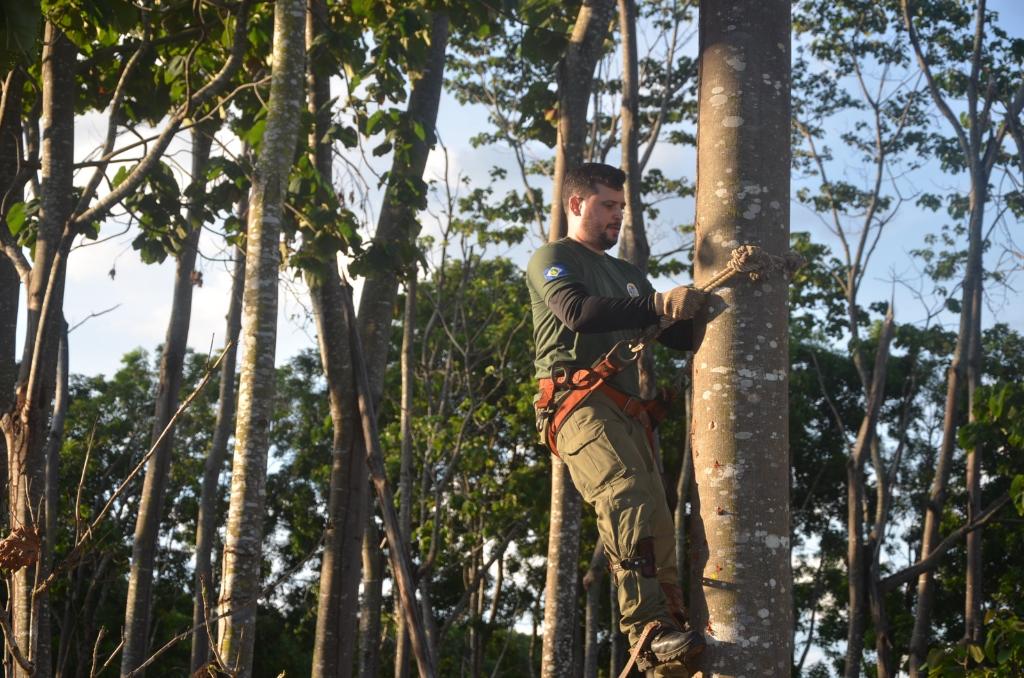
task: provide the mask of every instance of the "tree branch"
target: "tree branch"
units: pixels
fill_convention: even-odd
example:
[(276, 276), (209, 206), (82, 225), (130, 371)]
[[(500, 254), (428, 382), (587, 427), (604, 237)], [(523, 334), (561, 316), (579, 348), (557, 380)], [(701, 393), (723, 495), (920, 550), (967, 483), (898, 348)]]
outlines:
[(996, 500), (972, 522), (964, 525), (951, 533), (931, 551), (927, 557), (910, 566), (887, 577), (879, 582), (880, 591), (887, 592), (912, 580), (919, 575), (936, 567), (944, 554), (965, 536), (989, 523), (999, 510), (1009, 503), (1011, 498), (1009, 493), (1005, 493)]

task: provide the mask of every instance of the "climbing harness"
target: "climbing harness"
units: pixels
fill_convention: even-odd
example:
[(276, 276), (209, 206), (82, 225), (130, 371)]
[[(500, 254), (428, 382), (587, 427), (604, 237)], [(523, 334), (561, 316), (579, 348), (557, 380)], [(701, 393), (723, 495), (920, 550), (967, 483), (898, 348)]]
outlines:
[[(610, 398), (624, 413), (639, 420), (644, 425), (649, 439), (653, 439), (653, 429), (668, 412), (667, 404), (671, 397), (664, 397), (648, 400), (634, 398), (607, 384), (608, 380), (638, 360), (645, 348), (659, 336), (664, 329), (676, 321), (663, 322), (653, 325), (635, 338), (618, 342), (591, 367), (573, 370), (564, 364), (553, 365), (551, 378), (539, 380), (540, 394), (535, 404), (538, 431), (543, 431), (546, 424), (546, 444), (557, 458), (557, 434), (562, 425), (575, 410), (595, 392), (599, 391)], [(782, 256), (769, 254), (758, 246), (747, 244), (734, 249), (725, 268), (697, 289), (706, 293), (723, 285), (734, 276), (745, 274), (755, 281), (780, 270), (789, 276), (805, 263), (800, 255), (792, 251)], [(562, 397), (563, 390), (569, 392)]]

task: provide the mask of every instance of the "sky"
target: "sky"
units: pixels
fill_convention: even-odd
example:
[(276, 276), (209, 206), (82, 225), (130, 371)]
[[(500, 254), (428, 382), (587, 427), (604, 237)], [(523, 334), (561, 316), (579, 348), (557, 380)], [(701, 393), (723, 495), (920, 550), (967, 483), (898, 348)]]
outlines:
[[(104, 224), (99, 242), (80, 241), (69, 260), (65, 312), (69, 325), (74, 328), (70, 343), (72, 373), (86, 374), (115, 372), (124, 353), (138, 347), (152, 351), (164, 338), (171, 300), (174, 269), (172, 260), (156, 266), (142, 263), (130, 245), (134, 234), (119, 223)], [(933, 228), (939, 215), (917, 212), (902, 214), (885, 235), (865, 285), (864, 299), (883, 299), (895, 292), (898, 321), (922, 321), (928, 313), (908, 288), (923, 282), (908, 252), (921, 244), (922, 233)], [(438, 134), (445, 148), (435, 148), (428, 160), (426, 178), (442, 180), (446, 167), (450, 177), (466, 176), (483, 186), (493, 165), (512, 166), (512, 153), (503, 147), (472, 148), (469, 138), (487, 127), (485, 113), (479, 108), (463, 106), (445, 93), (438, 118)], [(223, 343), (226, 307), (230, 289), (230, 255), (209, 231), (202, 238), (197, 269), (203, 273), (203, 286), (195, 288), (189, 345), (198, 352), (216, 351)], [(281, 286), (277, 354), (279, 363), (315, 344), (315, 333), (301, 281), (283, 278)], [(695, 149), (659, 144), (648, 167), (661, 167), (668, 176), (695, 177)], [(994, 317), (1024, 332), (1024, 307), (1013, 290), (992, 294), (985, 315), (987, 325)], [(105, 115), (93, 113), (79, 117), (76, 130), (76, 159), (83, 159), (96, 149), (105, 134)], [(835, 244), (835, 239), (809, 211), (792, 202), (791, 231), (810, 231), (815, 240)], [(1024, 3), (1019, 0), (996, 0), (988, 4), (1002, 13), (1002, 24), (1011, 35), (1024, 36)], [(661, 220), (664, 225), (693, 222), (693, 200), (677, 200), (667, 206)], [(170, 148), (168, 160), (180, 167), (183, 182), (188, 161), (187, 135), (182, 135)], [(946, 194), (955, 180), (945, 175), (917, 176), (918, 187)], [(508, 251), (492, 250), (489, 254), (505, 254), (524, 264), (531, 250), (540, 243), (536, 238)], [(659, 290), (688, 281), (685, 275), (678, 278), (653, 281)], [(672, 246), (653, 237), (654, 251)], [(891, 285), (894, 276), (910, 282), (910, 287)], [(425, 231), (437, 228), (428, 217), (424, 222)], [(376, 216), (371, 207), (367, 222), (372, 223)], [(946, 317), (941, 321), (951, 326), (956, 319)], [(386, 158), (376, 167), (385, 170)]]

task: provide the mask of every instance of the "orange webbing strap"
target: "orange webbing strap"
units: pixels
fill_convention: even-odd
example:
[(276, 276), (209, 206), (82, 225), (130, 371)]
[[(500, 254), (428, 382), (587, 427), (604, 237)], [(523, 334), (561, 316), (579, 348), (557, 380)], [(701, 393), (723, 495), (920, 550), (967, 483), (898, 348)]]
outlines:
[(649, 652), (649, 646), (653, 633), (662, 627), (662, 623), (658, 621), (654, 621), (647, 623), (636, 644), (632, 649), (629, 659), (618, 678), (627, 678), (640, 656), (646, 652)]

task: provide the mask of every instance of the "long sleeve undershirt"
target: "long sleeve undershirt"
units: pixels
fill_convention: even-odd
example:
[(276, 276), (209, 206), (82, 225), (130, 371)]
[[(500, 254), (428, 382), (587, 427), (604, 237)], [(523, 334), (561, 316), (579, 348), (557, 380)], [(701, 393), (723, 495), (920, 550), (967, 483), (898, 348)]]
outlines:
[[(605, 297), (589, 295), (581, 284), (569, 284), (550, 295), (547, 303), (552, 312), (572, 331), (580, 333), (598, 333), (619, 330), (635, 329), (639, 331), (658, 322), (659, 316), (654, 309), (654, 293), (635, 297)], [(692, 320), (684, 320), (675, 323), (664, 330), (659, 337), (659, 342), (675, 350), (692, 350)]]

